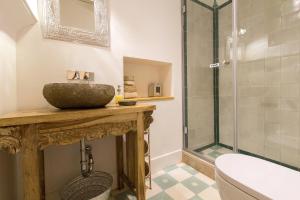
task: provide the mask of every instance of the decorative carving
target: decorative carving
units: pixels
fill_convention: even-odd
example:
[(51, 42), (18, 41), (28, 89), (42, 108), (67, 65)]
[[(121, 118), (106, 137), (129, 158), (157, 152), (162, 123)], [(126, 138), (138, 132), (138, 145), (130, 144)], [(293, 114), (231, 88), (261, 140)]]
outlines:
[(21, 147), (21, 134), (20, 127), (8, 127), (4, 128), (0, 128), (0, 149), (2, 149), (12, 154), (15, 154), (20, 151)]
[(144, 125), (146, 131), (150, 126), (153, 121), (153, 116), (152, 118), (153, 111), (147, 111), (149, 112), (144, 112)]
[[(110, 116), (94, 119), (75, 121), (70, 122), (70, 121), (52, 124), (38, 124), (38, 130), (39, 134), (38, 145), (40, 149), (44, 149), (51, 145), (66, 145), (75, 143), (79, 142), (82, 137), (86, 138), (88, 140), (93, 140), (100, 139), (108, 135), (120, 136), (129, 132), (132, 131), (136, 132), (137, 128), (137, 122), (130, 117), (133, 115), (123, 115), (123, 118), (119, 118), (114, 122), (108, 122), (114, 117)], [(4, 128), (0, 128), (0, 148), (10, 153), (14, 154), (20, 151), (22, 144), (21, 142), (22, 138), (22, 134), (21, 127), (6, 127)], [(144, 112), (144, 126), (145, 130), (148, 129), (150, 125), (153, 121), (152, 112), (154, 111)]]
[(93, 140), (103, 138), (104, 136), (111, 135), (117, 136), (125, 134), (130, 131), (132, 130), (136, 130), (136, 122), (134, 121), (130, 121), (126, 122), (110, 123), (96, 125), (88, 127), (71, 129), (64, 129), (53, 132), (50, 128), (48, 133), (45, 129), (41, 134), (40, 132), (39, 141), (39, 146), (42, 150), (43, 149), (50, 145), (63, 145), (72, 144), (80, 141), (81, 138), (85, 138), (88, 140)]

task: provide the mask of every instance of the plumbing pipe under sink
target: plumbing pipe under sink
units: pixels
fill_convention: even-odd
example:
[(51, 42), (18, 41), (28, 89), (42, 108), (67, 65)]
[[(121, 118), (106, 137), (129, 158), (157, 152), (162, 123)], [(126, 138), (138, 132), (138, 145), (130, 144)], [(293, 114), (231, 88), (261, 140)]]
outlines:
[(92, 147), (90, 145), (86, 145), (85, 143), (85, 139), (84, 138), (80, 140), (80, 144), (81, 160), (81, 173), (83, 177), (88, 177), (93, 171), (94, 166), (94, 162), (92, 154)]

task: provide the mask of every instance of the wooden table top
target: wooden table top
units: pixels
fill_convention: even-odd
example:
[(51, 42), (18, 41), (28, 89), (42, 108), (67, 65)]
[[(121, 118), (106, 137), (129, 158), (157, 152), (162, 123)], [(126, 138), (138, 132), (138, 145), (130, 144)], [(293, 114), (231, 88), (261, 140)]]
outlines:
[(63, 110), (51, 108), (48, 108), (36, 110), (28, 110), (11, 113), (0, 115), (0, 127), (15, 126), (19, 125), (34, 124), (54, 122), (72, 120), (81, 120), (79, 119), (98, 117), (114, 115), (134, 113), (141, 112), (152, 111), (156, 109), (156, 105), (140, 104), (134, 106), (109, 106), (104, 108), (90, 109), (85, 109)]

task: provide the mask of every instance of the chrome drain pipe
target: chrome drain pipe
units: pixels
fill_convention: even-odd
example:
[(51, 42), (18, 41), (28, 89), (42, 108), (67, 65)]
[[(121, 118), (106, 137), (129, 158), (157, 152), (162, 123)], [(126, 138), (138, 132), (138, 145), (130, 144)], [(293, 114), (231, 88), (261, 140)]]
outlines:
[(92, 152), (92, 147), (90, 145), (86, 145), (85, 143), (85, 139), (84, 138), (80, 140), (80, 145), (81, 159), (80, 163), (81, 165), (81, 173), (83, 177), (88, 177), (93, 171), (94, 166), (94, 162)]

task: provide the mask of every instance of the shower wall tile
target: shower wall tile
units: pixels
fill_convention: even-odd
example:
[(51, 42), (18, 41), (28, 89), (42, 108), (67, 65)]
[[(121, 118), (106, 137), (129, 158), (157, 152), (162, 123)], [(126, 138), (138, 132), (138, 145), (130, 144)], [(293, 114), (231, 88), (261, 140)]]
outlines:
[[(220, 98), (223, 97), (232, 97), (233, 92), (232, 87), (233, 87), (232, 76), (232, 68), (230, 65), (219, 69), (219, 94)], [(222, 106), (222, 102), (220, 102), (220, 106)]]
[(292, 137), (295, 139), (297, 139), (299, 135), (299, 114), (298, 112), (286, 111), (282, 111), (281, 114), (280, 123), (281, 127), (280, 128), (280, 132), (282, 136)]
[(264, 97), (265, 95), (265, 87), (263, 86), (258, 86), (246, 85), (242, 85), (238, 87), (238, 90), (239, 96), (250, 97)]
[(279, 110), (275, 110), (269, 111), (271, 110), (266, 110), (264, 114), (265, 116), (264, 122), (267, 123), (279, 123), (280, 125), (280, 121), (281, 111)]
[(281, 72), (267, 72), (265, 73), (265, 77), (264, 81), (266, 85), (266, 86), (273, 85), (280, 85), (281, 76)]
[(294, 72), (290, 71), (288, 72), (281, 72), (281, 83), (284, 84), (297, 84), (299, 81), (299, 74), (298, 72)]
[(293, 12), (292, 12), (288, 14), (284, 15), (281, 17), (282, 21), (282, 27), (285, 28), (289, 28), (293, 27), (298, 26), (300, 25), (299, 15), (300, 11), (298, 10)]
[(299, 84), (281, 84), (280, 96), (283, 97), (299, 97)]
[(211, 69), (198, 66), (195, 66), (195, 67), (188, 70), (189, 77), (188, 82), (189, 96), (194, 97), (209, 97), (207, 96), (213, 97), (213, 85), (208, 83), (212, 83), (213, 81), (213, 75)]
[(267, 48), (265, 53), (265, 57), (268, 58), (280, 57), (281, 53), (281, 50), (280, 45), (276, 45), (278, 46), (268, 46), (268, 48)]
[(291, 43), (287, 43), (280, 45), (281, 52), (281, 56), (291, 56), (289, 55), (299, 54), (300, 47), (299, 46), (299, 42), (289, 42)]
[(188, 123), (189, 129), (189, 142), (189, 148), (196, 148), (207, 145), (213, 143), (214, 139), (213, 138), (214, 134), (213, 133), (213, 115), (212, 117), (213, 109), (213, 103), (212, 98), (208, 97), (207, 98), (201, 97), (191, 97), (189, 100), (189, 105), (188, 109), (189, 113), (189, 125)]
[[(275, 32), (280, 30), (282, 25), (282, 21), (281, 17), (276, 17), (278, 16), (274, 17), (270, 16), (264, 16), (266, 17), (265, 21), (269, 22), (267, 23), (265, 23), (265, 31), (268, 32), (272, 32), (276, 31)], [(266, 14), (268, 14), (267, 12)]]
[(264, 111), (269, 111), (280, 110), (281, 103), (279, 98), (265, 97), (267, 98), (263, 98), (263, 104), (261, 106), (266, 110)]
[(278, 84), (276, 85), (266, 85), (265, 88), (265, 95), (263, 96), (268, 97), (275, 97), (280, 98), (280, 85)]
[(294, 0), (285, 0), (287, 1), (282, 1), (280, 5), (281, 7), (281, 14), (283, 15), (287, 15), (294, 12), (298, 11), (300, 9), (300, 5), (299, 2), (298, 2)]
[(281, 61), (280, 57), (277, 57), (273, 58), (265, 59), (265, 72), (280, 72), (281, 70)]
[[(220, 141), (224, 144), (226, 144), (232, 146), (233, 144), (233, 104), (232, 89), (230, 92), (230, 95), (224, 96), (221, 95), (219, 98), (219, 102), (220, 106), (219, 115), (220, 135)], [(220, 88), (220, 93), (222, 90), (222, 88)]]
[(292, 137), (285, 136), (281, 136), (281, 146), (282, 144), (281, 153), (281, 162), (294, 166), (297, 166), (299, 162), (299, 148), (298, 143), (299, 145), (299, 140)]
[(264, 146), (265, 148), (265, 152), (264, 156), (267, 156), (265, 157), (278, 161), (282, 160), (281, 159), (281, 146), (280, 127), (280, 123), (265, 123), (265, 136), (264, 140), (265, 144)]
[(299, 55), (294, 55), (290, 56), (286, 56), (281, 58), (281, 71), (284, 72), (290, 72), (290, 71), (294, 72), (298, 72), (300, 68), (299, 67), (300, 65), (299, 64), (300, 58), (299, 60)]
[(268, 40), (270, 46), (278, 45), (290, 42), (294, 42), (299, 40), (300, 31), (298, 26), (290, 28), (278, 30), (270, 33), (268, 36), (269, 42)]
[(281, 110), (286, 111), (295, 111), (299, 112), (299, 108), (300, 98), (281, 98), (280, 101), (280, 106)]

